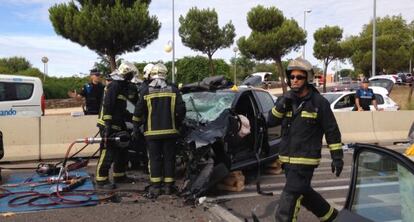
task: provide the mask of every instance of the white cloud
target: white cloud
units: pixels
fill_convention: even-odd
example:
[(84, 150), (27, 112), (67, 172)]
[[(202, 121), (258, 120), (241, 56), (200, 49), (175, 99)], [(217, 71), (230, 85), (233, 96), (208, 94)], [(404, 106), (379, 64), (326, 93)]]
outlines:
[[(307, 15), (306, 27), (308, 34), (308, 41), (306, 47), (306, 57), (313, 63), (320, 63), (312, 56), (313, 34), (315, 30), (326, 25), (337, 25), (344, 29), (344, 36), (354, 35), (359, 33), (364, 25), (372, 19), (373, 9), (371, 0), (349, 0), (345, 1), (329, 0), (320, 1), (298, 0), (254, 0), (250, 1), (230, 0), (225, 1), (215, 0), (194, 1), (190, 0), (175, 0), (175, 19), (176, 59), (184, 56), (200, 54), (182, 46), (178, 33), (179, 24), (178, 19), (180, 15), (185, 15), (190, 8), (195, 6), (199, 8), (216, 8), (221, 26), (231, 20), (235, 26), (237, 35), (235, 40), (242, 36), (250, 35), (250, 30), (247, 25), (246, 18), (247, 12), (253, 7), (259, 4), (269, 7), (274, 6), (280, 9), (286, 17), (295, 19), (299, 25), (303, 27), (303, 12), (306, 8), (313, 11)], [(46, 55), (50, 57), (49, 73), (53, 75), (70, 75), (81, 72), (87, 72), (96, 60), (97, 56), (94, 52), (80, 46), (58, 36), (32, 36), (29, 32), (25, 36), (10, 34), (0, 36), (0, 56), (13, 56), (18, 54), (26, 57), (37, 67), (42, 68), (43, 66), (40, 61), (41, 56)], [(147, 61), (162, 60), (167, 61), (171, 59), (171, 54), (163, 53), (163, 47), (172, 37), (172, 1), (159, 1), (153, 0), (150, 6), (150, 14), (156, 15), (162, 24), (158, 39), (141, 51), (122, 55), (123, 58), (135, 61)], [(414, 7), (413, 0), (377, 0), (377, 16), (394, 15), (400, 14), (408, 21), (412, 21), (414, 17)], [(19, 4), (23, 6), (29, 4), (37, 6), (38, 11), (20, 14), (21, 18), (36, 19), (49, 25), (47, 9), (53, 4), (68, 1), (60, 0), (47, 1), (43, 0), (0, 0), (0, 4)], [(217, 52), (213, 57), (217, 58), (230, 59), (234, 54), (231, 47)], [(286, 56), (286, 58), (293, 58), (299, 55), (299, 52), (294, 52)]]

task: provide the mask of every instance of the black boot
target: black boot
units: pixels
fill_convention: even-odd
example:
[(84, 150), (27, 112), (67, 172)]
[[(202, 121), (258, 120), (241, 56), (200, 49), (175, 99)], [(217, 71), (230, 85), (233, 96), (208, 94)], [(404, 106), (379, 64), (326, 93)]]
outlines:
[(135, 179), (125, 176), (120, 176), (122, 177), (114, 177), (114, 181), (117, 185), (118, 183), (125, 184), (131, 184), (136, 182)]
[(177, 186), (174, 185), (174, 183), (165, 183), (163, 187), (163, 193), (166, 195), (171, 195), (176, 194), (178, 193), (178, 189)]
[(149, 186), (148, 191), (144, 196), (150, 199), (155, 199), (160, 195), (162, 194), (161, 188), (161, 184), (153, 184)]
[(116, 185), (112, 183), (108, 180), (104, 180), (106, 181), (96, 181), (96, 187), (97, 189), (106, 190), (112, 190), (116, 188)]

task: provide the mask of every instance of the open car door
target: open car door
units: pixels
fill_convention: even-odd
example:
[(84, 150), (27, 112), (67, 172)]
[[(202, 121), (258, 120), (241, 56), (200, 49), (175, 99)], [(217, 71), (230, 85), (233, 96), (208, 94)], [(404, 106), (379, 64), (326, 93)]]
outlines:
[(406, 222), (413, 221), (414, 215), (414, 162), (405, 156), (395, 151), (379, 146), (364, 144), (355, 144), (351, 180), (347, 198), (344, 208), (335, 221), (344, 222), (393, 221), (397, 221)]

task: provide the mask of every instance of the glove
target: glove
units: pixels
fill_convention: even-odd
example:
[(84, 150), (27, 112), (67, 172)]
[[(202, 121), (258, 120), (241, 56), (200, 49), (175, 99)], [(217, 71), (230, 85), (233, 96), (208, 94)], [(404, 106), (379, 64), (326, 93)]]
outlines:
[(287, 105), (286, 106), (287, 102), (287, 101), (286, 97), (282, 95), (283, 96), (278, 97), (276, 102), (275, 103), (275, 109), (280, 113), (286, 113)]
[(342, 159), (333, 159), (331, 165), (331, 169), (333, 174), (335, 171), (335, 175), (338, 177), (339, 177), (343, 169), (343, 167), (344, 163)]

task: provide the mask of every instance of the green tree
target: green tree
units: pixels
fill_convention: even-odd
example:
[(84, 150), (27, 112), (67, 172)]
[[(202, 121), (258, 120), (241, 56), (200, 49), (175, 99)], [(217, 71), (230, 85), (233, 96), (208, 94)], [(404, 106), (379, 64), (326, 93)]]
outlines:
[(231, 68), (230, 72), (234, 74), (235, 62), (236, 64), (237, 73), (237, 78), (239, 81), (245, 79), (245, 77), (246, 77), (253, 72), (254, 68), (256, 65), (256, 63), (250, 59), (244, 56), (240, 56), (235, 59), (234, 57), (230, 59)]
[(216, 11), (213, 9), (199, 9), (195, 7), (190, 9), (185, 17), (180, 16), (179, 20), (180, 24), (179, 30), (179, 34), (184, 45), (196, 51), (200, 51), (208, 56), (210, 67), (210, 75), (215, 75), (215, 71), (212, 57), (215, 52), (219, 49), (230, 47), (233, 44), (235, 35), (235, 29), (231, 21), (221, 28), (218, 26), (218, 17)]
[[(94, 68), (98, 69), (103, 75), (107, 75), (111, 73), (111, 68), (110, 59), (105, 55), (101, 55), (98, 57), (99, 61), (94, 63)], [(116, 67), (120, 67), (118, 66), (122, 63), (123, 59), (121, 58), (116, 57)]]
[[(201, 81), (204, 78), (209, 76), (210, 70), (210, 62), (208, 58), (203, 56), (195, 56), (193, 57), (185, 57), (177, 60), (175, 64), (177, 71), (177, 83), (182, 83), (184, 84)], [(232, 74), (230, 71), (230, 65), (226, 63), (223, 59), (213, 59), (215, 70), (214, 72), (219, 75), (223, 75), (228, 78), (232, 78)], [(169, 68), (168, 73), (168, 78), (171, 79), (171, 61), (164, 64)]]
[[(408, 66), (409, 60), (410, 31), (406, 21), (400, 16), (387, 16), (383, 18), (377, 18), (376, 25), (376, 70), (379, 72), (384, 71), (387, 73), (394, 73), (406, 70)], [(371, 73), (372, 61), (372, 21), (368, 24), (364, 25), (362, 32), (358, 35), (349, 37), (345, 42), (346, 50), (348, 53), (347, 57), (349, 58), (357, 72), (361, 72), (367, 75)]]
[(99, 55), (104, 55), (108, 56), (111, 66), (111, 70), (116, 69), (116, 56), (128, 52), (135, 52), (145, 47), (157, 38), (161, 26), (156, 16), (150, 16), (148, 9), (150, 1), (133, 0), (112, 0), (108, 1), (100, 0), (77, 0), (77, 4), (73, 1), (66, 3), (56, 4), (49, 9), (49, 17), (56, 33), (61, 36), (88, 48), (94, 51)]
[(0, 67), (4, 67), (5, 70), (8, 70), (9, 74), (14, 74), (20, 71), (22, 71), (31, 68), (32, 66), (28, 60), (26, 58), (22, 57), (18, 57), (14, 56), (16, 57), (2, 58), (0, 60)]
[(281, 78), (283, 91), (286, 92), (285, 78), (286, 74), (282, 64), (282, 57), (293, 50), (298, 50), (300, 46), (306, 43), (306, 38), (305, 31), (301, 28), (299, 26), (295, 20), (285, 18), (280, 10), (275, 7), (265, 8), (259, 5), (259, 6), (252, 8), (247, 15), (247, 19), (248, 25), (252, 31), (249, 37), (241, 37), (237, 43), (241, 53), (249, 58), (253, 58), (257, 60), (273, 60), (276, 64), (279, 73), (282, 73)]
[[(326, 80), (326, 77), (329, 64), (336, 59), (343, 59), (345, 56), (345, 52), (341, 44), (343, 30), (337, 26), (326, 26), (315, 31), (314, 36), (315, 41), (313, 49), (313, 55), (318, 59), (322, 60), (324, 65), (323, 76), (325, 77), (322, 79)], [(323, 92), (326, 92), (326, 81), (323, 81)]]

